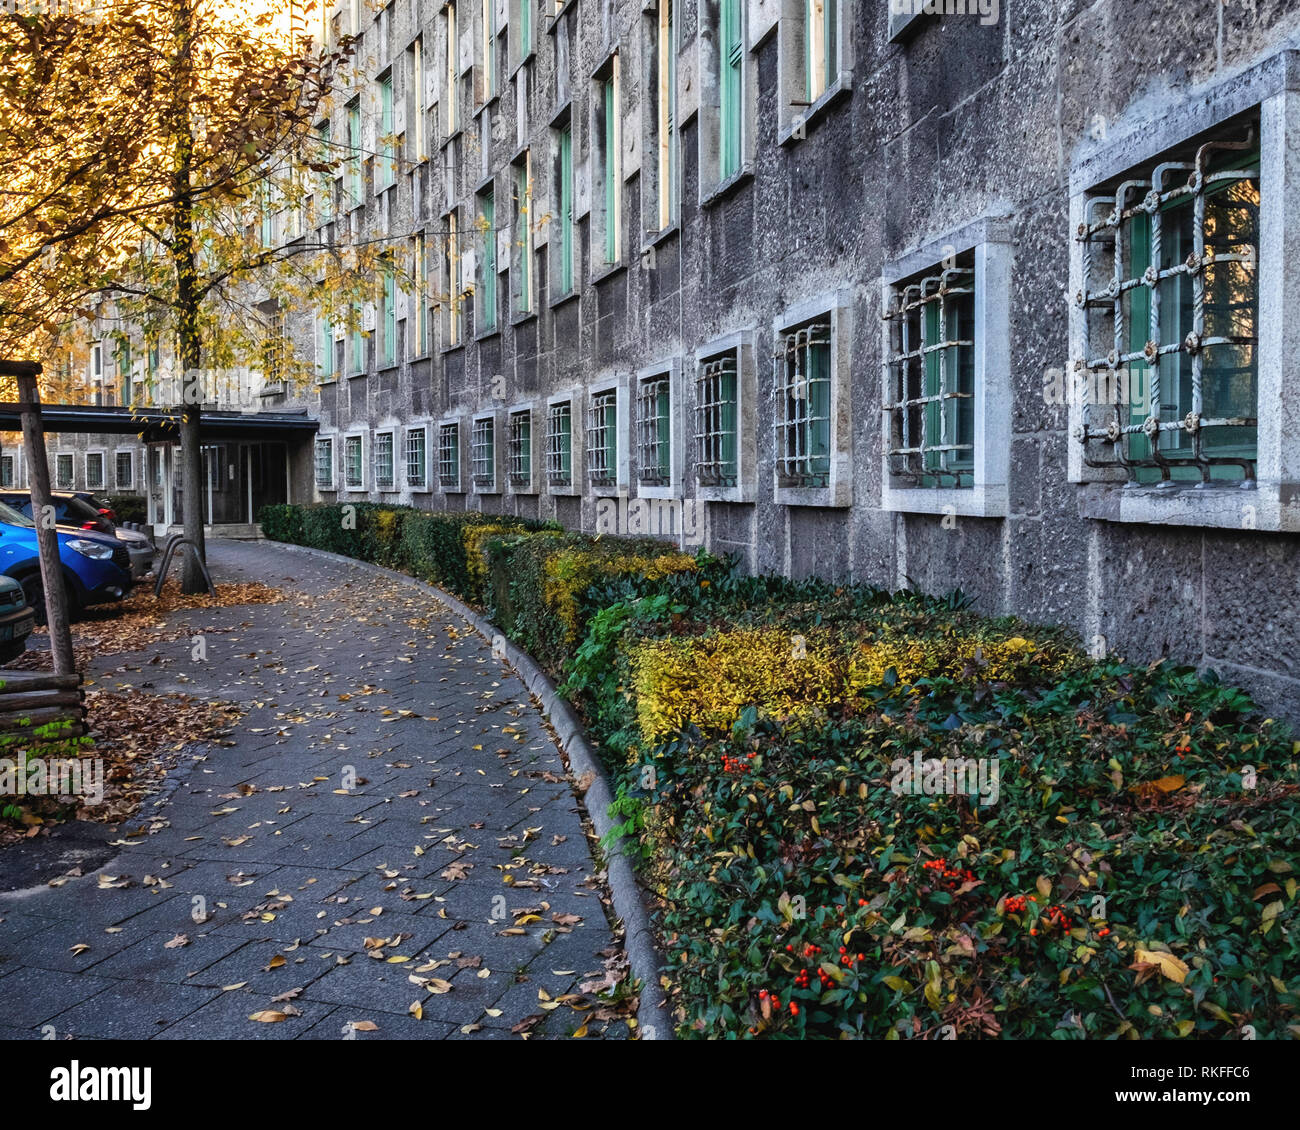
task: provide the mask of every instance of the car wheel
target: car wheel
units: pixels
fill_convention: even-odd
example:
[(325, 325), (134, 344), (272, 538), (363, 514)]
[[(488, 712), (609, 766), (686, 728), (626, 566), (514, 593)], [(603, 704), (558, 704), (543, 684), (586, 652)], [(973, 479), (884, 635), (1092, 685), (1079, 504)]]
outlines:
[[(27, 603), (32, 609), (38, 624), (43, 625), (47, 624), (47, 613), (45, 601), (45, 593), (42, 575), (38, 570), (19, 578)], [(75, 595), (65, 584), (65, 602), (70, 623), (78, 618), (80, 608)]]

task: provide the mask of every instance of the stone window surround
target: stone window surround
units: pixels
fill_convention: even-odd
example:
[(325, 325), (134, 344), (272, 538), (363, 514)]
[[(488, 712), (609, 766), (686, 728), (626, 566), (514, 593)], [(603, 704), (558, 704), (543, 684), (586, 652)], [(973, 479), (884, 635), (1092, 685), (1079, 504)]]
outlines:
[[(539, 493), (538, 489), (540, 465), (544, 458), (544, 420), (542, 425), (543, 455), (539, 460), (539, 415), (536, 401), (531, 400), (510, 405), (504, 411), (505, 429), (505, 488), (508, 493), (516, 495), (535, 495)], [(511, 421), (518, 415), (526, 413), (529, 417), (530, 433), (529, 437), (530, 447), (529, 458), (530, 478), (528, 484), (515, 484), (510, 479), (510, 431)]]
[[(1008, 514), (1012, 402), (1010, 346), (1010, 283), (1014, 250), (1011, 218), (1004, 215), (989, 215), (957, 228), (886, 264), (882, 276), (882, 311), (892, 302), (896, 285), (938, 265), (946, 258), (974, 250), (975, 325), (974, 482), (970, 488), (912, 486), (891, 473), (887, 451), (889, 432), (882, 410), (881, 437), (882, 481), (882, 509), (886, 511), (982, 517), (1003, 517)], [(882, 359), (892, 355), (891, 325), (882, 319)], [(893, 400), (892, 373), (882, 373), (882, 408)]]
[[(342, 483), (340, 489), (345, 492), (357, 493), (366, 491), (366, 475), (368, 454), (367, 433), (358, 429), (343, 433)], [(348, 444), (355, 439), (360, 443), (360, 483), (353, 485), (348, 482)]]
[(544, 427), (542, 435), (542, 452), (544, 460), (549, 444), (550, 411), (552, 407), (568, 403), (570, 410), (570, 483), (563, 485), (546, 482), (546, 491), (549, 495), (571, 497), (584, 494), (585, 478), (585, 415), (587, 404), (587, 393), (582, 387), (575, 387), (548, 396), (545, 402)]
[(750, 503), (757, 502), (758, 486), (757, 459), (757, 332), (750, 327), (715, 338), (696, 349), (692, 357), (690, 398), (683, 397), (683, 409), (690, 412), (691, 477), (694, 478), (696, 444), (695, 419), (696, 398), (695, 383), (702, 367), (708, 360), (733, 352), (737, 359), (737, 404), (736, 419), (737, 481), (735, 486), (708, 485), (694, 482), (695, 496), (703, 501)]
[(670, 499), (682, 497), (685, 439), (683, 421), (683, 367), (680, 358), (674, 357), (637, 370), (634, 382), (637, 415), (635, 433), (629, 440), (629, 455), (632, 459), (631, 474), (635, 479), (639, 472), (639, 446), (641, 422), (639, 415), (641, 403), (640, 394), (642, 382), (656, 378), (667, 377), (669, 385), (669, 483), (656, 485), (636, 481), (636, 495), (643, 498)]
[(830, 464), (828, 486), (781, 486), (777, 479), (775, 457), (772, 465), (773, 501), (778, 505), (846, 508), (852, 504), (852, 433), (851, 388), (853, 329), (852, 291), (844, 289), (811, 297), (788, 308), (773, 323), (773, 354), (782, 335), (800, 325), (823, 317), (829, 320), (831, 336)]
[[(1089, 191), (1125, 171), (1153, 165), (1167, 151), (1250, 111), (1258, 111), (1260, 122), (1260, 216), (1258, 276), (1257, 449), (1256, 486), (1244, 488), (1238, 484), (1131, 484), (1119, 473), (1086, 467), (1076, 432), (1082, 425), (1082, 409), (1077, 397), (1069, 397), (1068, 479), (1080, 485), (1080, 516), (1116, 522), (1274, 531), (1300, 531), (1300, 384), (1288, 368), (1289, 359), (1300, 355), (1300, 321), (1288, 315), (1300, 304), (1300, 274), (1286, 266), (1300, 260), (1300, 179), (1288, 154), (1300, 150), (1300, 51), (1282, 50), (1234, 77), (1180, 93), (1164, 115), (1145, 114), (1130, 132), (1075, 161), (1070, 174), (1070, 270), (1068, 295), (1078, 294), (1083, 285), (1082, 245), (1072, 238), (1083, 220)], [(1080, 312), (1071, 300), (1069, 347), (1072, 374), (1074, 360), (1085, 355)]]
[[(466, 445), (461, 416), (446, 416), (437, 421), (433, 431), (435, 446), (431, 456), (436, 473), (439, 492), (445, 494), (467, 494), (466, 479)], [(442, 484), (442, 440), (443, 428), (453, 425), (456, 429), (457, 482), (453, 485)]]
[[(432, 421), (425, 419), (419, 419), (409, 422), (402, 430), (402, 444), (400, 460), (402, 479), (413, 493), (429, 493), (433, 491), (433, 479), (430, 468), (430, 459), (432, 447), (431, 439), (434, 429)], [(407, 475), (407, 446), (410, 435), (418, 430), (424, 433), (424, 471), (422, 484), (412, 484)]]
[[(112, 470), (113, 486), (115, 490), (135, 490), (136, 482), (136, 463), (135, 448), (129, 447), (124, 448), (120, 447), (114, 449)], [(119, 457), (126, 454), (130, 459), (131, 473), (129, 482), (124, 486), (118, 482), (117, 470)], [(16, 474), (17, 463), (15, 463), (15, 476)]]
[[(336, 456), (337, 452), (336, 436), (317, 434), (313, 446), (313, 486), (319, 491), (335, 491), (337, 487), (338, 465)], [(330, 451), (330, 477), (328, 482), (322, 482), (319, 477), (317, 461), (317, 451), (320, 445), (328, 444)]]
[[(75, 452), (63, 450), (55, 453), (53, 485), (55, 489), (73, 489), (75, 485)], [(65, 484), (58, 474), (60, 462), (65, 456), (68, 461), (68, 465), (71, 469), (71, 475)]]
[[(584, 475), (583, 484), (595, 496), (614, 496), (628, 493), (632, 463), (629, 450), (631, 442), (630, 414), (631, 374), (624, 373), (609, 375), (588, 385), (582, 404), (584, 426), (595, 399), (598, 395), (612, 391), (616, 392), (616, 431), (615, 435), (616, 453), (615, 482), (607, 484), (592, 484)], [(584, 435), (584, 457), (586, 452)]]
[(700, 0), (697, 33), (700, 89), (697, 138), (698, 152), (698, 199), (702, 206), (724, 198), (732, 189), (753, 177), (758, 116), (758, 68), (752, 56), (754, 46), (750, 41), (750, 4), (745, 0), (739, 4), (743, 50), (740, 116), (740, 164), (738, 169), (725, 179), (719, 176), (721, 116), (721, 95), (717, 65), (720, 33), (719, 0)]
[(807, 125), (823, 115), (829, 107), (850, 93), (852, 87), (854, 56), (854, 5), (847, 0), (840, 0), (837, 6), (839, 62), (838, 73), (829, 77), (825, 90), (810, 104), (806, 102), (805, 46), (805, 0), (780, 0), (781, 12), (778, 22), (778, 110), (777, 141), (783, 146), (803, 139)]
[(491, 421), (493, 426), (492, 481), (490, 485), (483, 486), (475, 482), (471, 482), (473, 493), (477, 495), (498, 495), (503, 493), (502, 480), (504, 476), (502, 470), (502, 446), (503, 434), (502, 423), (503, 417), (501, 412), (497, 410), (475, 412), (471, 419), (470, 430), (470, 451), (471, 481), (473, 478), (474, 456), (474, 439), (476, 426), (483, 421)]
[[(86, 488), (91, 491), (108, 489), (108, 475), (106, 453), (105, 448), (88, 448), (84, 453), (85, 478)], [(100, 460), (100, 475), (98, 484), (91, 482), (90, 465), (90, 460), (93, 455), (98, 455)]]
[(390, 481), (386, 484), (379, 483), (378, 466), (372, 467), (375, 491), (379, 493), (393, 493), (401, 490), (398, 469), (398, 456), (397, 440), (400, 432), (400, 425), (394, 423), (380, 425), (374, 429), (374, 437), (371, 447), (371, 460), (377, 459), (379, 435), (389, 436), (390, 450)]

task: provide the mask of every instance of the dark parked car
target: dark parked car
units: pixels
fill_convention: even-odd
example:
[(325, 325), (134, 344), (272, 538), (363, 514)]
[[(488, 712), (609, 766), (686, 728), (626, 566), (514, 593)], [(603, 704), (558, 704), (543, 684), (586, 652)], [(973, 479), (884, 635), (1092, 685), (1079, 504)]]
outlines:
[[(91, 494), (61, 491), (51, 491), (51, 502), (55, 510), (55, 522), (60, 528), (90, 530), (115, 537), (126, 545), (130, 559), (130, 573), (136, 581), (146, 575), (152, 567), (156, 551), (152, 540), (146, 535), (136, 531), (117, 529), (113, 522), (111, 509), (99, 508), (87, 499), (95, 500)], [(0, 500), (32, 519), (33, 508), (30, 491), (7, 489), (0, 491)]]
[[(70, 616), (76, 616), (83, 607), (122, 600), (131, 589), (130, 560), (125, 544), (97, 532), (56, 530)], [(0, 572), (19, 582), (30, 606), (41, 623), (45, 618), (45, 599), (35, 524), (27, 517), (0, 501)]]
[(11, 578), (0, 574), (0, 663), (7, 663), (16, 658), (25, 650), (27, 639), (35, 625), (35, 613), (28, 604), (22, 586)]

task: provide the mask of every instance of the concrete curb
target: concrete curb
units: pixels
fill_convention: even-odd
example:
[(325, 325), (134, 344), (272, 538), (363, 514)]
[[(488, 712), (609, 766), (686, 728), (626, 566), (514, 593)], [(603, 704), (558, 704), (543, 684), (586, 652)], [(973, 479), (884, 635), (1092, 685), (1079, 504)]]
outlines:
[[(591, 773), (593, 781), (582, 798), (596, 833), (603, 838), (615, 824), (607, 813), (614, 796), (599, 758), (589, 746), (577, 716), (533, 658), (506, 638), (499, 628), (452, 595), (437, 586), (400, 572), (336, 553), (290, 543), (273, 542), (291, 550), (367, 569), (427, 592), (482, 635), (502, 658), (517, 672), (529, 692), (538, 699), (567, 756), (575, 779)], [(607, 873), (615, 913), (625, 927), (625, 947), (632, 975), (642, 983), (637, 1026), (642, 1039), (673, 1039), (674, 1027), (666, 1009), (653, 999), (662, 995), (659, 979), (663, 962), (657, 949), (635, 871), (622, 839), (605, 850)]]

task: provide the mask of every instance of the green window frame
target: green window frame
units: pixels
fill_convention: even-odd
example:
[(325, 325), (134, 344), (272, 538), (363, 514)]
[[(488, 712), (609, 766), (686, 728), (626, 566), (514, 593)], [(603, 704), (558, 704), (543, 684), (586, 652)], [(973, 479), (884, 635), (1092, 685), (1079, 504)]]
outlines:
[(397, 364), (396, 303), (396, 283), (394, 267), (386, 265), (382, 271), (383, 333), (383, 368), (391, 367)]
[(386, 188), (395, 183), (396, 161), (396, 147), (393, 135), (394, 125), (393, 80), (390, 74), (379, 80), (380, 106), (380, 149), (379, 174), (376, 179), (380, 188)]
[(832, 369), (831, 346), (832, 332), (829, 320), (818, 320), (782, 335), (776, 360), (777, 430), (777, 475), (780, 486), (825, 488), (829, 486), (831, 446), (831, 391)]
[[(327, 172), (319, 174), (319, 183), (317, 196), (318, 204), (316, 219), (317, 224), (327, 224), (333, 220), (333, 175)], [(334, 156), (332, 148), (330, 123), (326, 121), (317, 126), (317, 138), (322, 162), (332, 162)]]
[(471, 461), (472, 477), (475, 487), (489, 490), (495, 486), (496, 474), (496, 444), (495, 419), (490, 416), (474, 420), (471, 438)]
[(805, 13), (805, 89), (807, 100), (811, 103), (824, 94), (839, 75), (839, 49), (838, 34), (839, 0), (806, 0)]
[(560, 130), (558, 161), (560, 238), (559, 243), (559, 294), (568, 295), (574, 288), (573, 253), (574, 244), (572, 131), (571, 124), (567, 124)]
[(671, 409), (671, 377), (668, 372), (641, 379), (637, 400), (638, 428), (638, 481), (651, 486), (668, 485), (671, 480), (672, 458)]
[(508, 442), (509, 462), (509, 475), (512, 486), (531, 486), (532, 476), (531, 449), (532, 445), (531, 426), (532, 420), (530, 411), (512, 413), (510, 418)]
[(407, 486), (422, 489), (426, 486), (427, 464), (427, 435), (424, 426), (407, 430), (405, 445), (405, 465)]
[(332, 490), (334, 486), (334, 476), (333, 459), (334, 443), (332, 438), (321, 438), (316, 440), (315, 448), (314, 477), (315, 484), (318, 488)]
[(524, 160), (515, 167), (514, 207), (514, 240), (518, 256), (518, 284), (515, 303), (520, 313), (531, 313), (533, 308), (532, 273), (533, 243), (531, 213), (531, 157), (526, 153)]
[(518, 34), (519, 62), (525, 59), (532, 53), (532, 27), (531, 0), (519, 0), (517, 9), (518, 19)]
[(619, 171), (619, 153), (617, 56), (611, 61), (611, 74), (601, 82), (603, 111), (602, 133), (604, 176), (604, 260), (606, 264), (615, 264), (621, 259), (619, 194), (621, 189)]
[(345, 451), (344, 484), (346, 489), (363, 489), (364, 483), (363, 442), (360, 436), (347, 436), (345, 440)]
[(480, 318), (481, 328), (486, 331), (495, 330), (497, 323), (497, 241), (496, 236), (494, 191), (489, 188), (479, 196), (480, 224), (483, 241), (483, 250), (481, 270), (481, 289)]
[(588, 478), (592, 484), (604, 486), (616, 483), (618, 475), (618, 399), (616, 390), (610, 389), (593, 394), (588, 416), (587, 435), (587, 462)]
[(741, 0), (719, 0), (720, 7), (719, 50), (719, 155), (721, 180), (726, 180), (738, 174), (742, 165), (744, 88), (743, 83), (744, 56), (743, 11)]
[(377, 489), (392, 489), (395, 485), (394, 450), (393, 432), (380, 432), (375, 434), (373, 459), (375, 485)]
[(118, 368), (120, 404), (124, 406), (131, 406), (133, 399), (134, 391), (132, 375), (132, 352), (130, 342), (125, 339), (119, 342), (116, 353), (116, 363)]
[(547, 427), (547, 480), (551, 486), (569, 486), (572, 482), (572, 413), (570, 401), (549, 406)]
[(696, 380), (696, 481), (703, 486), (735, 488), (738, 481), (738, 420), (739, 416), (737, 354), (733, 351), (707, 360), (700, 365)]
[(440, 425), (438, 454), (439, 462), (439, 485), (448, 490), (458, 490), (460, 486), (460, 466), (459, 425), (454, 423)]
[(362, 328), (363, 311), (360, 303), (353, 303), (352, 316), (354, 320), (354, 327), (351, 333), (351, 373), (355, 375), (366, 372), (367, 367), (365, 352), (365, 334)]
[(353, 208), (362, 205), (364, 196), (362, 174), (361, 137), (361, 111), (359, 99), (354, 99), (348, 106), (346, 111), (348, 156), (346, 167), (346, 179), (345, 186), (350, 202), (348, 207)]
[(325, 380), (334, 375), (333, 323), (328, 313), (323, 312), (316, 318), (316, 370), (318, 379)]

